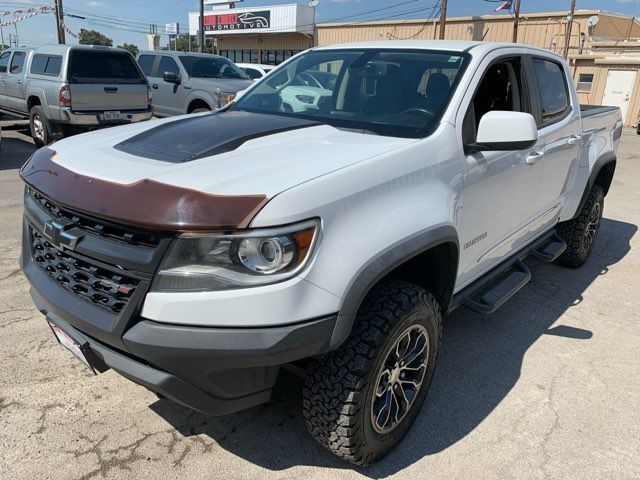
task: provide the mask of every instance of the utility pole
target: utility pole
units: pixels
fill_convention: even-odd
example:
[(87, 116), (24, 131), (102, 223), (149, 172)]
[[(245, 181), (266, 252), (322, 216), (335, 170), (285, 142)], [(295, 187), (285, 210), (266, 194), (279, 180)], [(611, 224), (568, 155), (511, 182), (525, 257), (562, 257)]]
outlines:
[(629, 28), (626, 36), (625, 39), (628, 40), (630, 39), (638, 12), (638, 8), (640, 5), (640, 0), (637, 0), (635, 8), (634, 13), (631, 19), (630, 18)]
[(199, 0), (200, 6), (199, 24), (198, 37), (198, 52), (203, 54), (204, 50), (204, 41), (205, 37), (204, 30), (204, 0)]
[(521, 0), (515, 0), (514, 15), (513, 37), (513, 40), (512, 38), (513, 43), (517, 43), (519, 18), (520, 12)]
[(565, 36), (564, 55), (565, 59), (568, 58), (568, 55), (570, 43), (572, 28), (573, 19), (574, 15), (576, 0), (571, 0), (570, 6), (570, 10), (567, 19), (567, 23)]
[(443, 40), (445, 37), (446, 16), (447, 8), (447, 0), (441, 0), (440, 14), (440, 18), (439, 27), (440, 25), (439, 34), (439, 39)]
[(55, 14), (57, 27), (58, 43), (61, 44), (66, 44), (65, 32), (63, 28), (63, 17), (64, 19), (62, 0), (56, 0), (56, 4), (55, 8), (56, 8)]

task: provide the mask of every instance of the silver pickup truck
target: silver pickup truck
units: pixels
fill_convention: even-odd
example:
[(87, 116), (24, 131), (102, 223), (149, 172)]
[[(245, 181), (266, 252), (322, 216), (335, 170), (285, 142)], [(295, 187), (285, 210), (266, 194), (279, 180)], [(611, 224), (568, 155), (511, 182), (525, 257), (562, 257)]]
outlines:
[(227, 58), (216, 55), (167, 51), (141, 52), (137, 58), (138, 64), (148, 78), (153, 91), (153, 99), (154, 115), (161, 117), (214, 110), (224, 106), (234, 99), (237, 92), (246, 89), (254, 83), (243, 71)]
[(42, 146), (63, 137), (74, 129), (90, 129), (118, 124), (130, 123), (148, 119), (152, 117), (151, 95), (146, 78), (137, 65), (130, 53), (120, 49), (98, 46), (70, 45), (51, 45), (32, 49), (21, 48), (6, 50), (0, 56), (0, 111), (29, 119), (31, 133), (37, 146)]

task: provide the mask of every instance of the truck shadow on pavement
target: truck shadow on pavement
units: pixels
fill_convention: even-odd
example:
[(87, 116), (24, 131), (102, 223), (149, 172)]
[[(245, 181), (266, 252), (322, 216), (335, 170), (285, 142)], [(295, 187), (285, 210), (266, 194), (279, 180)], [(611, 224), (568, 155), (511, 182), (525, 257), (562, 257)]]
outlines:
[(2, 144), (0, 154), (0, 171), (5, 170), (19, 169), (37, 148), (29, 141), (21, 138), (11, 137), (4, 137), (1, 142)]
[(353, 469), (371, 478), (382, 478), (397, 472), (426, 456), (445, 450), (473, 431), (501, 402), (518, 382), (525, 353), (543, 335), (553, 335), (567, 338), (571, 341), (589, 341), (593, 332), (568, 325), (551, 326), (570, 308), (582, 301), (582, 293), (630, 251), (630, 241), (638, 229), (635, 225), (604, 218), (593, 254), (585, 266), (575, 270), (528, 260), (533, 276), (532, 282), (495, 314), (488, 317), (463, 309), (453, 312), (445, 321), (442, 347), (438, 365), (427, 400), (415, 423), (405, 439), (392, 453), (376, 465), (366, 468), (353, 467), (321, 448), (307, 433), (302, 416), (302, 380), (282, 370), (270, 403), (226, 417), (211, 417), (197, 413), (166, 400), (156, 402), (150, 407), (186, 437), (201, 434), (207, 435), (222, 448), (252, 463), (267, 469), (277, 471), (300, 465)]

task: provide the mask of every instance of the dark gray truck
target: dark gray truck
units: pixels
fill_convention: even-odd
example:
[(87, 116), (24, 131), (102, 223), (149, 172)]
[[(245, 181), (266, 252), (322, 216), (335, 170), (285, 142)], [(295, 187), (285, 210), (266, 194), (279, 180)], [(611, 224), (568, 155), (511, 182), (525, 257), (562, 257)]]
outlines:
[(75, 130), (83, 130), (147, 120), (152, 117), (151, 95), (146, 78), (129, 52), (117, 48), (77, 45), (49, 45), (35, 49), (19, 48), (7, 50), (0, 54), (0, 111), (30, 120), (30, 129), (36, 145), (43, 146)]

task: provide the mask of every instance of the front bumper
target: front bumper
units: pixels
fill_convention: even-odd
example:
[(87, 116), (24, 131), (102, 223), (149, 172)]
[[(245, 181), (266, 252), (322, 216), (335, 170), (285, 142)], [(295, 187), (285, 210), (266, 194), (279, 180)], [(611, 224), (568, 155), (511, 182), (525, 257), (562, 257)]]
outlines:
[(121, 112), (125, 118), (117, 120), (104, 120), (104, 111), (86, 112), (79, 112), (60, 108), (60, 114), (61, 118), (60, 123), (77, 126), (92, 127), (107, 125), (112, 125), (134, 123), (151, 119), (153, 115), (153, 108), (142, 111), (123, 111)]
[(190, 327), (162, 324), (142, 319), (125, 332), (122, 338), (125, 350), (119, 350), (86, 334), (82, 329), (81, 320), (56, 303), (69, 295), (53, 283), (39, 271), (25, 268), (25, 272), (32, 283), (31, 295), (37, 308), (50, 320), (75, 337), (85, 340), (91, 349), (102, 362), (130, 380), (190, 408), (212, 415), (228, 414), (268, 401), (281, 364), (327, 352), (336, 325), (337, 315), (292, 325), (270, 328), (218, 328)]

